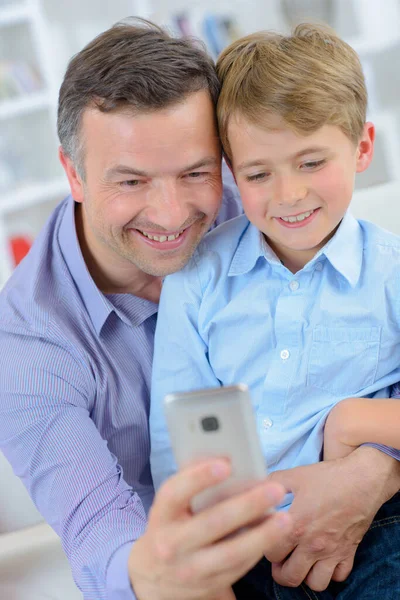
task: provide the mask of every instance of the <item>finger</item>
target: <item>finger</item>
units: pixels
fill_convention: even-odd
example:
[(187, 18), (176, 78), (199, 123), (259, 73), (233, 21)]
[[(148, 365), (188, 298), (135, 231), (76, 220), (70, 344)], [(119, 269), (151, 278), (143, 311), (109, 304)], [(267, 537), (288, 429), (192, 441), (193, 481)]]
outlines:
[(272, 564), (272, 576), (277, 583), (284, 586), (293, 587), (298, 587), (307, 576), (310, 570), (314, 566), (315, 559), (305, 554), (304, 549), (300, 550), (297, 546), (287, 560)]
[(221, 502), (211, 508), (203, 511), (188, 520), (179, 527), (174, 526), (171, 538), (171, 543), (175, 548), (175, 553), (185, 554), (214, 543), (244, 527), (249, 526), (257, 521), (264, 520), (268, 512), (276, 506), (282, 499), (284, 495), (284, 489), (278, 484), (267, 483), (258, 485), (248, 491)]
[[(284, 562), (295, 549), (296, 548), (305, 532), (305, 526), (300, 524), (300, 525), (295, 522), (293, 527), (289, 530), (282, 537), (279, 544), (271, 547), (265, 554), (265, 556), (270, 562), (279, 564)], [(292, 514), (290, 510), (288, 514)]]
[(213, 585), (224, 587), (230, 586), (250, 570), (263, 556), (266, 545), (274, 545), (279, 543), (282, 532), (291, 527), (292, 521), (288, 513), (274, 513), (261, 523), (245, 530), (232, 537), (202, 549), (190, 555), (182, 566), (178, 567), (179, 577), (182, 584), (213, 579)]
[(221, 459), (216, 459), (197, 463), (187, 467), (168, 479), (161, 487), (156, 495), (150, 514), (149, 521), (158, 526), (164, 524), (169, 523), (177, 518), (190, 511), (190, 501), (195, 495), (210, 486), (214, 485), (227, 478), (230, 473), (230, 466), (228, 461)]
[(317, 592), (324, 591), (328, 586), (332, 578), (332, 576), (335, 570), (337, 561), (334, 559), (327, 559), (325, 560), (317, 561), (310, 570), (305, 580), (306, 584), (313, 590)]
[(354, 562), (354, 553), (352, 556), (340, 562), (336, 567), (334, 571), (331, 579), (337, 582), (341, 582), (345, 581), (351, 572), (353, 568)]

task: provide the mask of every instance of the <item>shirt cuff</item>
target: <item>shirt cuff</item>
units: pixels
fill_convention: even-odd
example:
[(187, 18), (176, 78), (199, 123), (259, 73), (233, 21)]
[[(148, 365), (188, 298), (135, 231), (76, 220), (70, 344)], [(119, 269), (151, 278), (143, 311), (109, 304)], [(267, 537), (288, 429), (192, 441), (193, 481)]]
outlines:
[(133, 591), (130, 581), (128, 571), (128, 560), (132, 547), (132, 541), (120, 547), (113, 555), (108, 566), (106, 579), (107, 595), (108, 600), (137, 600), (136, 596)]
[(397, 460), (400, 461), (400, 449), (397, 449), (379, 444), (371, 443), (366, 443), (362, 445), (364, 446), (368, 446), (373, 447), (379, 450)]

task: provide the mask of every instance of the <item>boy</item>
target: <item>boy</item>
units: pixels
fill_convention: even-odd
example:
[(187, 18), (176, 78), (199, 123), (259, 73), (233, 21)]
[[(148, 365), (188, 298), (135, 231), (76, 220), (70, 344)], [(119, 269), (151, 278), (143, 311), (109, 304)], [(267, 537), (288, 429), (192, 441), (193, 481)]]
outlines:
[(222, 226), (206, 237), (186, 269), (166, 279), (161, 300), (154, 359), (151, 417), (152, 474), (156, 487), (175, 470), (162, 410), (162, 401), (165, 393), (245, 382), (251, 390), (261, 440), (269, 471), (317, 463), (321, 457), (324, 427), (328, 414), (338, 402), (349, 397), (388, 398), (391, 385), (400, 380), (400, 238), (369, 223), (355, 220), (347, 210), (351, 201), (355, 173), (365, 171), (373, 157), (374, 125), (366, 121), (367, 93), (360, 63), (354, 51), (328, 29), (300, 24), (290, 37), (262, 32), (243, 38), (224, 50), (216, 65), (223, 86), (218, 105), (218, 120), (223, 146), (241, 194), (245, 214)]

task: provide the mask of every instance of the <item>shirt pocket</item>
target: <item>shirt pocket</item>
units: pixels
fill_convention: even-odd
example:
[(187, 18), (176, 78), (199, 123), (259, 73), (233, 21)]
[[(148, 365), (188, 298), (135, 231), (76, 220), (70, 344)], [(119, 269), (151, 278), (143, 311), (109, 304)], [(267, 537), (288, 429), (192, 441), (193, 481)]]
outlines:
[(347, 397), (357, 393), (374, 383), (378, 364), (381, 332), (381, 327), (359, 328), (350, 328), (346, 327), (340, 328), (316, 327), (313, 331), (307, 378), (307, 385), (315, 387), (343, 397)]

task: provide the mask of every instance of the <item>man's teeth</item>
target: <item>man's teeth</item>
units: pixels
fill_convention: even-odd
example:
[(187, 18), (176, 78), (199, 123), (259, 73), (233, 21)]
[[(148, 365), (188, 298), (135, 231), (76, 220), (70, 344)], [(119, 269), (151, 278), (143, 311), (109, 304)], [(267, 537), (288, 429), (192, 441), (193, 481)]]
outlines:
[(314, 211), (315, 210), (311, 210), (296, 216), (284, 217), (282, 217), (280, 218), (286, 222), (295, 223), (293, 222), (298, 222), (302, 221), (310, 216)]
[(180, 236), (182, 232), (180, 232), (166, 236), (164, 235), (159, 236), (155, 235), (152, 235), (146, 232), (142, 231), (140, 232), (146, 237), (150, 239), (155, 241), (160, 242), (172, 241), (176, 239)]

